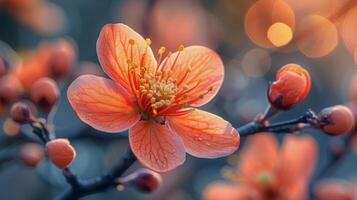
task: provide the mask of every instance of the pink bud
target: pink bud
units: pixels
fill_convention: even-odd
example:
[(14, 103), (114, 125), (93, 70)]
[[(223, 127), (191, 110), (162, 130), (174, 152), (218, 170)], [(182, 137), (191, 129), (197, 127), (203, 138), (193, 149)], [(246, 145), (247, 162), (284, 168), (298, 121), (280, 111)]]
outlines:
[(143, 168), (137, 170), (133, 173), (128, 176), (118, 180), (120, 182), (119, 186), (122, 186), (126, 184), (129, 184), (133, 186), (141, 192), (150, 193), (156, 190), (160, 185), (162, 181), (161, 175), (153, 171)]
[(76, 154), (75, 150), (67, 139), (56, 139), (47, 143), (46, 146), (47, 153), (52, 162), (58, 167), (62, 169), (68, 167), (74, 159), (76, 155)]
[(10, 115), (12, 119), (16, 122), (20, 124), (24, 124), (30, 122), (31, 120), (31, 112), (27, 104), (20, 102), (16, 102), (18, 103), (13, 104), (10, 111)]
[(55, 81), (49, 78), (42, 78), (40, 79), (34, 83), (31, 89), (31, 95), (32, 99), (41, 109), (45, 111), (49, 111), (53, 107), (57, 100), (59, 96), (59, 90), (57, 85)]
[(19, 150), (18, 153), (18, 158), (26, 165), (30, 167), (35, 167), (43, 160), (44, 156), (44, 151), (42, 147), (38, 144), (34, 143), (27, 143), (23, 145), (22, 145)]
[(320, 127), (325, 133), (336, 136), (337, 135), (341, 135), (351, 131), (355, 124), (355, 120), (354, 116), (352, 112), (348, 107), (341, 105), (336, 105), (338, 106), (329, 107), (322, 110), (319, 114), (319, 120), (323, 123)]
[(54, 44), (53, 51), (51, 56), (50, 65), (52, 72), (53, 77), (56, 78), (62, 78), (69, 74), (73, 65), (74, 65), (75, 60), (76, 56), (75, 46), (73, 42), (69, 40), (64, 39), (60, 39), (62, 40), (59, 40)]

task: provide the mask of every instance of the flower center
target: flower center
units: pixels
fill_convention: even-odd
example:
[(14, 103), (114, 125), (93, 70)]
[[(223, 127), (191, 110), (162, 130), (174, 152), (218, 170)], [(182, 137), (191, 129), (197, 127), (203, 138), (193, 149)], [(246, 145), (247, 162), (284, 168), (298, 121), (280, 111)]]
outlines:
[(158, 51), (158, 65), (153, 69), (148, 69), (145, 59), (147, 51), (151, 43), (151, 39), (146, 39), (147, 47), (143, 55), (138, 57), (141, 59), (140, 63), (133, 63), (133, 52), (136, 48), (136, 43), (133, 39), (129, 39), (129, 49), (131, 53), (127, 61), (128, 67), (128, 75), (130, 86), (135, 96), (136, 101), (143, 112), (153, 117), (167, 115), (176, 115), (188, 113), (190, 110), (180, 110), (200, 98), (202, 98), (209, 92), (213, 90), (212, 86), (206, 91), (199, 94), (195, 94), (193, 99), (189, 93), (194, 89), (200, 85), (201, 79), (189, 85), (185, 84), (185, 81), (192, 70), (189, 66), (182, 74), (177, 74), (173, 75), (174, 70), (181, 53), (184, 49), (183, 44), (179, 46), (178, 51), (175, 55), (175, 57), (171, 59), (172, 53), (168, 52), (165, 59), (163, 59), (166, 49), (165, 47), (161, 47)]

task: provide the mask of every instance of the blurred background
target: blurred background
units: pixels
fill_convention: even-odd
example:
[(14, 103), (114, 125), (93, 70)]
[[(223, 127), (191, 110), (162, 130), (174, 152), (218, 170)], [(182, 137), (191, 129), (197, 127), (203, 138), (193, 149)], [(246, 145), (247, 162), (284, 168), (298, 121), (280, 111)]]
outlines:
[[(275, 80), (275, 72), (286, 63), (298, 63), (310, 72), (312, 79), (312, 89), (305, 101), (287, 112), (279, 114), (273, 121), (279, 121), (300, 116), (309, 108), (318, 111), (325, 107), (337, 104), (348, 104), (354, 97), (354, 90), (351, 85), (356, 69), (357, 47), (357, 1), (353, 0), (212, 0), (75, 0), (56, 0), (52, 1), (40, 0), (0, 0), (0, 108), (1, 116), (0, 147), (0, 199), (22, 200), (53, 199), (68, 187), (60, 171), (46, 159), (33, 168), (26, 160), (26, 154), (37, 149), (24, 147), (30, 141), (38, 140), (32, 135), (30, 127), (20, 127), (9, 119), (8, 111), (11, 103), (19, 99), (31, 99), (31, 86), (41, 77), (52, 77), (60, 87), (61, 95), (55, 110), (48, 113), (33, 105), (38, 115), (49, 116), (54, 123), (57, 137), (69, 137), (77, 152), (77, 156), (70, 168), (81, 178), (91, 178), (105, 173), (125, 152), (127, 145), (126, 133), (114, 134), (105, 134), (88, 127), (79, 120), (69, 105), (66, 95), (67, 86), (79, 75), (89, 73), (105, 76), (98, 63), (96, 52), (96, 42), (101, 28), (108, 23), (125, 23), (145, 37), (150, 37), (155, 52), (161, 45), (172, 51), (176, 51), (179, 45), (202, 45), (217, 50), (225, 64), (225, 81), (216, 98), (202, 108), (221, 116), (238, 128), (253, 119), (257, 113), (264, 111), (267, 105), (266, 92), (269, 82)], [(163, 184), (158, 191), (151, 194), (142, 194), (130, 188), (120, 192), (114, 190), (89, 196), (82, 199), (151, 199), (190, 200), (201, 199), (201, 194), (206, 185), (215, 180), (223, 179), (221, 173), (222, 169), (227, 163), (227, 158), (215, 159), (200, 159), (187, 156), (187, 162), (175, 170), (163, 175)], [(348, 180), (357, 175), (355, 157), (351, 154), (343, 160), (330, 176)], [(327, 149), (331, 140), (339, 140), (309, 129), (303, 134), (312, 134), (319, 144), (319, 158), (315, 173), (325, 164), (328, 156)], [(286, 26), (277, 27), (278, 31), (267, 36), (268, 29), (278, 21)], [(16, 74), (17, 80), (13, 80), (11, 74)], [(136, 164), (129, 172), (140, 166)], [(241, 144), (241, 150), (244, 145), (244, 138)]]

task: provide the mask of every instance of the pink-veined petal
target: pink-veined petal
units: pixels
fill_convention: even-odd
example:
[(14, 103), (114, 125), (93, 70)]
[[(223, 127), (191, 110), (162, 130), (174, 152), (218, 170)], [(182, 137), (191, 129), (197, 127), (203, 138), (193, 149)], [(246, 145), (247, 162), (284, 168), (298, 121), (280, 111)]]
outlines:
[(99, 130), (107, 132), (120, 132), (127, 129), (137, 122), (140, 118), (137, 108), (133, 104), (124, 88), (111, 80), (92, 75), (82, 75), (75, 80), (69, 87), (67, 92), (67, 96), (72, 107), (82, 121)]
[(180, 138), (176, 134), (171, 132), (165, 125), (162, 125), (153, 121), (140, 121), (129, 130), (129, 139), (130, 145), (134, 153), (140, 162), (145, 166), (155, 171), (160, 172), (166, 172), (171, 170), (175, 168), (184, 163), (185, 159), (185, 153), (183, 144)]
[[(108, 24), (103, 27), (100, 33), (99, 37), (97, 41), (97, 52), (98, 58), (103, 69), (111, 78), (119, 83), (131, 93), (133, 93), (131, 89), (129, 80), (128, 75), (128, 70), (129, 68), (128, 63), (129, 59), (133, 65), (137, 66), (137, 70), (143, 67), (150, 73), (156, 68), (157, 64), (155, 58), (151, 49), (143, 38), (136, 32), (129, 27), (123, 24)], [(133, 45), (129, 44), (129, 40), (135, 41)]]
[(217, 53), (210, 49), (202, 46), (190, 46), (181, 51), (172, 54), (169, 58), (165, 58), (159, 68), (165, 72), (172, 70), (170, 77), (172, 77), (177, 80), (177, 83), (180, 88), (182, 88), (186, 85), (189, 91), (186, 94), (188, 98), (186, 99), (191, 100), (190, 105), (198, 107), (207, 103), (216, 95), (222, 84), (224, 76), (224, 68), (223, 63), (221, 59)]
[(168, 125), (171, 130), (176, 133), (181, 137), (183, 141), (185, 146), (186, 152), (192, 155), (197, 157), (210, 158), (215, 158), (230, 155), (238, 149), (240, 142), (240, 137), (237, 131), (233, 128), (231, 124), (220, 117), (216, 115), (197, 109), (187, 114), (175, 116), (166, 117)]

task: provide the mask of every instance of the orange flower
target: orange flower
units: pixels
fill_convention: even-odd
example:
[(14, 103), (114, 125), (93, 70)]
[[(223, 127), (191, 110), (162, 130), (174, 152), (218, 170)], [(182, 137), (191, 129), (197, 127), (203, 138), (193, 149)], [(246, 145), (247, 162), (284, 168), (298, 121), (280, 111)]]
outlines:
[(180, 46), (178, 52), (168, 54), (164, 60), (165, 47), (158, 50), (159, 58), (157, 62), (150, 47), (150, 39), (145, 40), (129, 27), (123, 24), (108, 24), (103, 27), (97, 42), (97, 53), (101, 64), (104, 70), (114, 81), (92, 75), (83, 75), (76, 79), (69, 87), (67, 95), (71, 105), (81, 120), (93, 127), (106, 132), (118, 132), (129, 129), (129, 142), (134, 153), (141, 163), (154, 171), (163, 172), (171, 170), (183, 163), (185, 159), (185, 152), (198, 157), (213, 158), (225, 156), (232, 153), (238, 148), (240, 141), (239, 133), (225, 120), (213, 114), (194, 108), (187, 108), (187, 106), (200, 106), (206, 104), (216, 95), (223, 81), (224, 69), (221, 59), (213, 50), (200, 46), (193, 46), (186, 48)]
[(276, 76), (276, 81), (272, 83), (268, 93), (268, 98), (271, 104), (275, 107), (279, 109), (288, 109), (297, 104), (301, 102), (308, 94), (310, 90), (311, 84), (311, 79), (309, 73), (303, 68), (299, 65), (295, 64), (287, 64), (281, 68), (278, 72)]
[[(306, 199), (306, 187), (308, 183), (308, 179), (313, 169), (316, 158), (316, 145), (313, 139), (309, 136), (298, 137), (293, 135), (287, 135), (280, 150), (276, 141), (272, 134), (268, 133), (263, 133), (249, 137), (246, 146), (241, 155), (237, 169), (230, 178), (236, 182), (232, 184), (224, 183), (218, 184), (216, 183), (206, 188), (203, 195), (206, 200), (214, 199), (211, 195), (220, 195), (218, 191), (226, 191), (227, 200), (232, 199), (249, 199), (266, 200), (270, 199), (291, 200), (297, 200)], [(213, 194), (212, 190), (217, 192)]]

